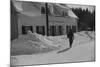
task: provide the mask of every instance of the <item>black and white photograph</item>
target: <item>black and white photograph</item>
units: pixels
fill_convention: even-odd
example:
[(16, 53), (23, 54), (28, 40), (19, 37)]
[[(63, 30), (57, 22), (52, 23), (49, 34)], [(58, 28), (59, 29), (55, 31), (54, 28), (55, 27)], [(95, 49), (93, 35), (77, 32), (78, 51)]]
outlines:
[(10, 58), (10, 64), (12, 67), (15, 66), (28, 66), (53, 64), (69, 63), (88, 62), (94, 62), (95, 60), (95, 5), (87, 5), (63, 3), (42, 2), (30, 1), (24, 1), (14, 0), (10, 0), (10, 30), (11, 28), (10, 35)]

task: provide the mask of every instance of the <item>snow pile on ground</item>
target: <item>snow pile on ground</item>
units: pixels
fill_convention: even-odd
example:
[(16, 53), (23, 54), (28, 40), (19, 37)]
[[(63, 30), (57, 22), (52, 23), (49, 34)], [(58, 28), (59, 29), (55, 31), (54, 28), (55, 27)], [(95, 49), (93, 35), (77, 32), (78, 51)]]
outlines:
[[(28, 38), (30, 39), (28, 40), (34, 43), (35, 42), (39, 43), (40, 42), (45, 43), (45, 45), (39, 44), (42, 46), (50, 46), (54, 47), (61, 48), (66, 45), (67, 49), (69, 46), (68, 42), (69, 44), (67, 37), (65, 36), (61, 37), (63, 36), (53, 36), (55, 37), (51, 36), (43, 36), (36, 33), (33, 33), (29, 31), (28, 35), (30, 36)], [(65, 38), (65, 39), (64, 40), (64, 38)]]
[[(11, 47), (12, 50), (11, 51), (12, 53), (17, 55), (18, 53), (20, 56), (21, 52), (23, 56), (23, 54), (30, 54), (28, 53), (33, 54), (36, 53), (34, 54), (39, 53), (37, 54), (41, 53), (40, 54), (44, 52), (44, 53), (47, 52), (53, 51), (56, 50), (62, 50), (68, 48), (69, 48), (69, 41), (67, 37), (67, 35), (55, 36), (43, 36), (39, 34), (35, 33), (33, 33), (29, 31), (28, 34), (29, 35), (23, 35), (19, 36), (19, 38), (13, 41), (12, 40)], [(74, 39), (73, 44), (77, 44), (72, 46), (75, 47), (77, 45), (83, 44), (88, 42), (92, 40), (94, 40), (94, 32), (90, 31), (92, 32), (88, 31), (90, 32), (86, 31), (84, 31), (80, 32), (74, 33)]]
[[(40, 35), (36, 33), (28, 32), (28, 35), (20, 35), (18, 39), (13, 40), (11, 43), (11, 55), (21, 55), (34, 54), (38, 54), (45, 53), (56, 50), (66, 48), (70, 47), (67, 45), (69, 45), (68, 42), (69, 44), (68, 40), (63, 40), (65, 39), (62, 40), (61, 38), (57, 37), (50, 37), (52, 36), (49, 37)], [(66, 47), (65, 46), (66, 44)]]
[(80, 32), (78, 32), (76, 33), (80, 36), (82, 36), (86, 38), (94, 39), (95, 38), (95, 34), (94, 31), (84, 31)]
[(81, 43), (88, 42), (86, 41), (94, 40), (95, 34), (94, 36), (94, 32), (90, 31), (81, 31), (83, 32), (78, 32), (74, 34), (74, 40), (77, 40)]

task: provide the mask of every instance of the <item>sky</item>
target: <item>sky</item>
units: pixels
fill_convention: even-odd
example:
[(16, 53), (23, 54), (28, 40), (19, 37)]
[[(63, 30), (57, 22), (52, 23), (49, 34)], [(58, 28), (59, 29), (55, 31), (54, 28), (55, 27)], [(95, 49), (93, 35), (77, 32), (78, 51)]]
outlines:
[(95, 7), (90, 5), (78, 5), (70, 4), (68, 5), (67, 3), (67, 7), (68, 6), (71, 8), (81, 8), (85, 10), (87, 9), (91, 12), (93, 12), (95, 9)]

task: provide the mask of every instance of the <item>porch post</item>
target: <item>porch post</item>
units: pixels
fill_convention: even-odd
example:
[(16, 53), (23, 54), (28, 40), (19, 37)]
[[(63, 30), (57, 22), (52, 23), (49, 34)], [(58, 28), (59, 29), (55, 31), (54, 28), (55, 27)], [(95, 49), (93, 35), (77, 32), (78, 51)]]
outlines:
[(45, 7), (46, 13), (46, 33), (48, 37), (49, 35), (49, 24), (48, 13), (48, 3), (45, 3), (45, 5), (46, 9)]

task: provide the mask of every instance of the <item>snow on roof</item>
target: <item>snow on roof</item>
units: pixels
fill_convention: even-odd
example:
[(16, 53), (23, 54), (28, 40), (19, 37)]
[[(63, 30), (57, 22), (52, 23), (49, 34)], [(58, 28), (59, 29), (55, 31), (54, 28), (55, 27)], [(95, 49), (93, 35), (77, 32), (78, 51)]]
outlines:
[(15, 0), (11, 0), (14, 6), (18, 12), (23, 11), (22, 4), (23, 3)]
[(70, 8), (66, 5), (67, 6), (63, 6), (59, 4), (55, 4), (58, 6), (62, 8), (63, 8), (63, 9), (68, 11), (68, 15), (71, 17), (76, 18), (78, 18), (75, 14), (71, 9), (72, 8)]
[[(53, 4), (52, 2), (51, 4), (48, 5), (53, 5), (54, 7), (51, 8), (56, 8), (57, 10), (56, 10), (56, 14), (61, 14), (61, 10), (63, 10), (65, 11), (68, 12), (68, 16), (73, 17), (73, 18), (79, 18), (73, 13), (73, 11), (71, 10), (71, 8), (69, 8), (67, 5), (66, 6), (60, 5), (60, 4)], [(23, 13), (26, 14), (26, 12), (24, 11), (23, 5), (25, 5), (22, 1), (20, 2), (20, 1), (12, 0), (13, 3), (17, 11), (23, 14)], [(29, 13), (27, 12), (27, 14), (30, 14), (31, 16), (33, 16), (32, 14), (34, 14), (34, 13), (32, 13), (32, 12), (37, 12), (37, 11), (32, 11), (32, 12), (31, 11), (28, 11), (31, 12), (31, 13)], [(39, 11), (38, 14), (37, 13), (35, 13), (35, 15), (34, 16), (36, 16), (36, 14), (38, 15), (41, 15), (41, 14), (39, 14)], [(52, 14), (55, 13), (52, 11)], [(30, 5), (31, 3), (29, 3)], [(40, 3), (38, 2), (38, 3)], [(36, 4), (36, 3), (35, 3)], [(34, 6), (34, 5), (33, 6)], [(39, 5), (40, 6), (40, 5)], [(28, 7), (29, 7), (29, 6)], [(34, 9), (33, 9), (34, 10)], [(54, 10), (55, 11), (55, 10)]]
[[(20, 1), (12, 0), (14, 6), (16, 10), (17, 11), (22, 14), (28, 16), (40, 16), (41, 15), (39, 10), (37, 10), (38, 8), (37, 9), (33, 7), (32, 3), (23, 1)], [(35, 4), (35, 2), (34, 2), (35, 6), (36, 4), (38, 5), (38, 3)]]
[(78, 17), (74, 14), (72, 10), (68, 10), (68, 15), (71, 17), (78, 19)]

